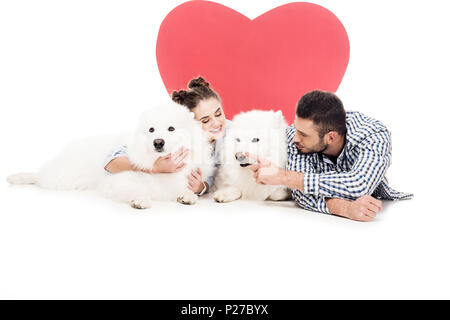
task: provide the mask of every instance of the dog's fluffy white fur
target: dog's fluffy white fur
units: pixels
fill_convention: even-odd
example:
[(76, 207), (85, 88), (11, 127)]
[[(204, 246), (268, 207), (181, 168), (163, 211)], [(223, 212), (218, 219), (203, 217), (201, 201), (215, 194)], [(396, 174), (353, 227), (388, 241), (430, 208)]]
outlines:
[[(193, 169), (200, 168), (202, 175), (206, 177), (212, 173), (213, 167), (211, 156), (211, 146), (206, 135), (201, 128), (199, 123), (194, 118), (194, 114), (185, 107), (172, 102), (154, 106), (140, 116), (134, 135), (109, 136), (88, 138), (71, 143), (57, 157), (43, 165), (38, 173), (23, 173), (10, 176), (6, 179), (12, 184), (35, 184), (43, 188), (63, 190), (84, 189), (96, 189), (106, 196), (127, 203), (136, 208), (150, 208), (152, 200), (161, 201), (171, 201), (176, 200), (185, 204), (194, 204), (198, 198), (188, 187), (188, 176)], [(115, 174), (108, 174), (103, 167), (107, 154), (112, 150), (123, 145), (127, 145), (128, 158), (135, 167), (142, 169), (151, 169), (157, 158), (176, 151), (182, 146), (190, 150), (186, 165), (181, 171), (169, 174), (150, 174), (133, 171), (126, 171)], [(164, 148), (158, 150), (154, 144), (155, 139), (164, 139)]]
[(213, 196), (217, 202), (230, 202), (238, 199), (259, 200), (273, 200), (277, 201), (289, 198), (289, 194), (288, 189), (282, 186), (277, 186), (263, 185), (256, 183), (251, 170), (245, 167), (256, 162), (255, 161), (243, 155), (247, 152), (254, 154), (261, 158), (267, 159), (279, 167), (284, 168), (287, 160), (286, 122), (281, 112), (253, 110), (248, 112), (242, 113), (234, 117), (230, 130), (227, 131), (224, 143), (223, 160), (216, 179), (216, 190)]

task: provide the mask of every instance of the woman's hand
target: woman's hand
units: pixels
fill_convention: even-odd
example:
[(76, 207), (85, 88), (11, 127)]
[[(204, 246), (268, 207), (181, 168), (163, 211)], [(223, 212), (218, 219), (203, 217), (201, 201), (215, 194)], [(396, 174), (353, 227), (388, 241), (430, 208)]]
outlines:
[(201, 170), (198, 167), (197, 169), (192, 171), (188, 178), (188, 189), (192, 190), (195, 194), (197, 194), (201, 192), (203, 190), (204, 186), (202, 178)]
[(150, 173), (172, 173), (177, 172), (181, 170), (185, 167), (186, 163), (183, 161), (189, 156), (189, 150), (183, 147), (182, 146), (179, 150), (174, 153), (166, 155), (167, 156), (157, 158)]

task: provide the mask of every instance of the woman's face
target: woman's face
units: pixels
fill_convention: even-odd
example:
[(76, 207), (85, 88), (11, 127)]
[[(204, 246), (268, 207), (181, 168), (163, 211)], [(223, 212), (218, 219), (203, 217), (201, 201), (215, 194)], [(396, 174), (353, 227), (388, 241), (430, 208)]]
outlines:
[(201, 122), (202, 128), (208, 134), (210, 141), (213, 141), (223, 137), (225, 128), (226, 120), (225, 116), (222, 109), (220, 102), (214, 98), (209, 99), (200, 101), (200, 102), (192, 111), (195, 115), (195, 119)]

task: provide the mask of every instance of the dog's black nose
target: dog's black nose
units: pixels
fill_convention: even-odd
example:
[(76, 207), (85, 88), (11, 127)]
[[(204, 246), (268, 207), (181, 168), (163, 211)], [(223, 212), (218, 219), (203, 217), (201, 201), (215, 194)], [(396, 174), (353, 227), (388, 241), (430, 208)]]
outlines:
[(155, 139), (153, 142), (154, 147), (157, 149), (162, 149), (165, 143), (166, 142), (162, 139)]
[(236, 160), (238, 160), (240, 162), (244, 161), (246, 158), (245, 154), (241, 152), (239, 152), (235, 154)]

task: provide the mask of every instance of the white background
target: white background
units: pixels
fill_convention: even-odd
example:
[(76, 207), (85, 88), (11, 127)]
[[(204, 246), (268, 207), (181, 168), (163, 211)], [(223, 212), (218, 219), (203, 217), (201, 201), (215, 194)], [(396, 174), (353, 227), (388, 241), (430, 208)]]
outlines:
[[(174, 203), (156, 203), (150, 211), (138, 211), (89, 193), (43, 191), (33, 187), (10, 187), (4, 179), (11, 173), (35, 170), (70, 140), (85, 136), (126, 131), (134, 126), (137, 114), (151, 103), (165, 99), (166, 92), (158, 72), (155, 55), (156, 38), (161, 21), (180, 1), (2, 1), (0, 5), (0, 137), (1, 141), (0, 188), (0, 298), (61, 298), (214, 299), (388, 298), (450, 298), (449, 253), (449, 211), (447, 206), (449, 101), (449, 23), (447, 1), (313, 1), (333, 11), (347, 28), (351, 47), (350, 63), (338, 93), (348, 110), (358, 110), (383, 121), (393, 133), (393, 163), (387, 174), (391, 184), (397, 190), (415, 193), (415, 200), (383, 204), (385, 208), (372, 223), (360, 223), (299, 209), (292, 203), (262, 203), (240, 202), (219, 205), (206, 198), (193, 208)], [(286, 2), (282, 1), (221, 1), (226, 5), (252, 18)]]

